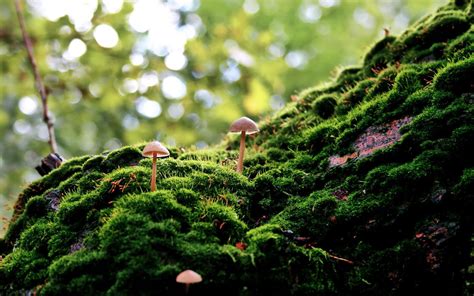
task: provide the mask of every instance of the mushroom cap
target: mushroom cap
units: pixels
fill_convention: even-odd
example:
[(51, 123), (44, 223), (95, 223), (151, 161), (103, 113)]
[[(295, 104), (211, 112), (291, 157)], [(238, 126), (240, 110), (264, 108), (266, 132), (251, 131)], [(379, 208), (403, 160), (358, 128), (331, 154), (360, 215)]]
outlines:
[(257, 125), (254, 121), (247, 117), (242, 117), (232, 123), (229, 129), (229, 132), (235, 133), (239, 133), (243, 131), (244, 131), (248, 134), (253, 134), (259, 132), (259, 129)]
[(158, 157), (166, 157), (170, 155), (170, 154), (166, 147), (163, 146), (160, 142), (156, 141), (152, 141), (145, 146), (142, 152), (142, 155), (146, 157), (153, 157), (153, 153), (156, 153), (157, 158)]
[(202, 276), (197, 273), (193, 271), (188, 269), (180, 273), (176, 278), (176, 282), (180, 283), (189, 284), (197, 283), (202, 281)]

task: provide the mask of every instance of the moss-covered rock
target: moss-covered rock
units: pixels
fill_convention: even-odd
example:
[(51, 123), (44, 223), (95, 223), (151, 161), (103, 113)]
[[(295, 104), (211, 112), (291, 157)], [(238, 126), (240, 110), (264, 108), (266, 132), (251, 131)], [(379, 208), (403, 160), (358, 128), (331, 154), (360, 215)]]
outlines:
[(184, 295), (184, 287), (175, 283), (176, 274), (185, 269), (192, 269), (203, 275), (203, 282), (192, 286), (189, 294), (230, 295), (442, 295), (470, 295), (473, 291), (473, 241), (474, 141), (472, 0), (456, 0), (416, 23), (399, 37), (387, 35), (367, 53), (361, 66), (344, 69), (332, 82), (305, 90), (292, 103), (261, 124), (261, 132), (249, 140), (243, 175), (234, 172), (238, 138), (232, 136), (218, 146), (204, 150), (170, 149), (171, 157), (157, 161), (157, 192), (149, 192), (151, 160), (141, 156), (142, 144), (73, 159), (27, 187), (18, 197), (13, 218), (5, 238), (0, 241), (0, 294), (77, 295)]

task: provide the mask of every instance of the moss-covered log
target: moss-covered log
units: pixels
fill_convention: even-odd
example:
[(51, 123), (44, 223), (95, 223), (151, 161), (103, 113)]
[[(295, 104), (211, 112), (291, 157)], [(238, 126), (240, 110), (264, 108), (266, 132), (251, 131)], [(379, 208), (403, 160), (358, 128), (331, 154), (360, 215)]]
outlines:
[(454, 1), (416, 24), (399, 37), (385, 37), (369, 51), (362, 66), (345, 70), (332, 82), (303, 91), (297, 99), (273, 117), (261, 122), (261, 133), (251, 139), (242, 176), (234, 171), (238, 139), (231, 139), (210, 150), (194, 151), (171, 150), (171, 158), (158, 161), (157, 192), (148, 192), (152, 161), (141, 156), (142, 144), (97, 155), (72, 159), (26, 188), (17, 201), (13, 220), (4, 239), (0, 241), (0, 295), (11, 295), (36, 292), (42, 295), (126, 295), (180, 295), (185, 289), (174, 282), (176, 275), (184, 269), (193, 269), (203, 276), (203, 283), (191, 286), (190, 295), (229, 295), (470, 295), (474, 293), (473, 272), (474, 112), (472, 4), (467, 1)]

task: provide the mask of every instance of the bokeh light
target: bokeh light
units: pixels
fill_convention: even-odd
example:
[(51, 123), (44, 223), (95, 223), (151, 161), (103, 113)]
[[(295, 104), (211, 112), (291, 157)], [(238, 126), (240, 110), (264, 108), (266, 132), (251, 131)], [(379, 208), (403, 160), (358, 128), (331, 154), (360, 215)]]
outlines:
[(100, 46), (104, 48), (112, 48), (116, 46), (118, 44), (119, 40), (119, 36), (115, 29), (109, 25), (105, 24), (99, 24), (94, 30), (94, 34), (93, 34), (96, 41), (99, 45)]

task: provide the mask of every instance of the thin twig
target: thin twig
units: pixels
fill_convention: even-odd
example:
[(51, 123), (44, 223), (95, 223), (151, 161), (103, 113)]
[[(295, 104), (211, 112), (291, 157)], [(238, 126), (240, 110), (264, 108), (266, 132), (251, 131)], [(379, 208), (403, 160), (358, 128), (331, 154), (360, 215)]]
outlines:
[(43, 120), (47, 126), (48, 134), (48, 142), (52, 153), (57, 153), (57, 145), (54, 130), (54, 125), (49, 115), (47, 96), (46, 90), (43, 83), (35, 60), (33, 52), (33, 46), (30, 38), (26, 29), (24, 17), (20, 0), (15, 0), (15, 6), (23, 38), (24, 43), (27, 50), (29, 61), (31, 65), (33, 72), (35, 81), (35, 85), (40, 95), (42, 103), (43, 111)]
[(344, 262), (348, 264), (353, 265), (354, 263), (353, 261), (340, 257), (338, 257), (328, 253), (328, 256), (333, 259)]

